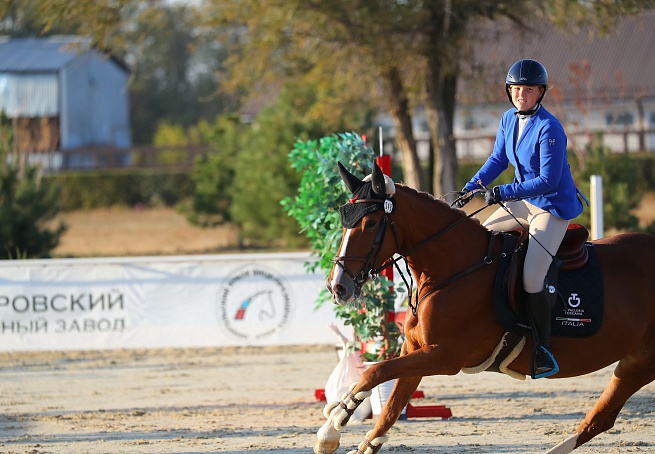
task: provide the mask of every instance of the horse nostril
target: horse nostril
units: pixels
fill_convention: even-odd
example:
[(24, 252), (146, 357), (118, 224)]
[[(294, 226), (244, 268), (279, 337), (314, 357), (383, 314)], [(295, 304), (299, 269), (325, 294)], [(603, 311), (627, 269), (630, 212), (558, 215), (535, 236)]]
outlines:
[(335, 284), (332, 289), (333, 294), (335, 294), (340, 297), (344, 295), (346, 291), (346, 289), (343, 285), (339, 284)]

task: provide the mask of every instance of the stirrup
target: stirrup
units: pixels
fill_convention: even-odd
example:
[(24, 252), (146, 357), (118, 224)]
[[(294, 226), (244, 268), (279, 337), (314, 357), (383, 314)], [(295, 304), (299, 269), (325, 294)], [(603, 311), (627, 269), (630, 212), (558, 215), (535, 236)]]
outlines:
[[(534, 352), (531, 364), (532, 374), (532, 378), (536, 379), (548, 377), (555, 374), (559, 372), (559, 367), (552, 353), (546, 348), (540, 345)], [(537, 368), (536, 365), (537, 356), (545, 354), (552, 364), (552, 368), (541, 373), (537, 374), (536, 371)]]

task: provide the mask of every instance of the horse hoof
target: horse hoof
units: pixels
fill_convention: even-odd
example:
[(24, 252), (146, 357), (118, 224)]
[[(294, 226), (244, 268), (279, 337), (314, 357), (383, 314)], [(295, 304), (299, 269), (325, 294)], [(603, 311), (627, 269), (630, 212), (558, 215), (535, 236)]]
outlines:
[(332, 454), (339, 448), (341, 435), (333, 426), (332, 420), (328, 419), (319, 430), (317, 433), (317, 441), (314, 447), (314, 454)]
[(314, 448), (314, 454), (332, 454), (337, 451), (340, 445), (339, 441), (332, 442), (328, 442), (324, 440), (318, 440)]

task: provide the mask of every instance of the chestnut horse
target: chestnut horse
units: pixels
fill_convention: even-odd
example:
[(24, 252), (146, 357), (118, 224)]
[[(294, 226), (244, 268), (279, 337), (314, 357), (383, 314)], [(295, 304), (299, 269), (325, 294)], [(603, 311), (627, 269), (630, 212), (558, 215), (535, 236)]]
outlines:
[[(339, 446), (340, 430), (344, 428), (354, 410), (376, 385), (392, 379), (398, 379), (389, 399), (372, 429), (353, 454), (376, 454), (387, 439), (386, 435), (417, 388), (423, 376), (454, 375), (467, 368), (474, 369), (489, 359), (506, 332), (495, 316), (493, 300), (495, 276), (498, 266), (495, 261), (479, 267), (471, 266), (487, 258), (491, 232), (470, 216), (427, 194), (394, 182), (375, 165), (372, 176), (362, 180), (352, 175), (339, 164), (339, 169), (346, 185), (355, 196), (340, 209), (345, 230), (335, 264), (326, 282), (336, 304), (352, 304), (359, 295), (362, 283), (374, 276), (397, 254), (404, 257), (416, 283), (418, 307), (408, 312), (404, 328), (406, 337), (400, 357), (376, 364), (364, 372), (361, 378), (339, 402), (328, 403), (324, 411), (327, 421), (318, 432), (314, 452), (320, 454), (335, 452)], [(628, 233), (608, 237), (593, 242), (604, 280), (605, 312), (602, 325), (596, 334), (587, 338), (553, 337), (552, 346), (561, 370), (552, 378), (565, 378), (591, 373), (618, 361), (611, 380), (596, 404), (571, 436), (547, 452), (560, 454), (570, 452), (599, 434), (611, 428), (624, 404), (638, 390), (655, 379), (655, 235)], [(526, 345), (508, 367), (523, 377), (529, 374), (532, 339), (527, 339)], [(500, 253), (498, 245), (493, 247), (494, 254)]]

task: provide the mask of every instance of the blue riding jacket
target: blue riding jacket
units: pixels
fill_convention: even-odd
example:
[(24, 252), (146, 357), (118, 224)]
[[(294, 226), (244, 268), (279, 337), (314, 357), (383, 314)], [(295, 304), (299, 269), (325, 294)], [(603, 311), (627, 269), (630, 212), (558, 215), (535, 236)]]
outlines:
[(511, 163), (515, 169), (514, 183), (499, 185), (500, 194), (503, 201), (523, 199), (540, 208), (566, 220), (570, 220), (582, 213), (583, 205), (578, 195), (587, 201), (574, 183), (567, 157), (567, 138), (560, 121), (541, 105), (535, 114), (530, 116), (520, 138), (516, 144), (516, 137), (518, 130), (518, 119), (515, 108), (506, 111), (501, 119), (492, 153), (482, 167), (465, 186), (465, 190), (469, 191), (480, 188), (478, 180), (486, 187), (492, 183)]

